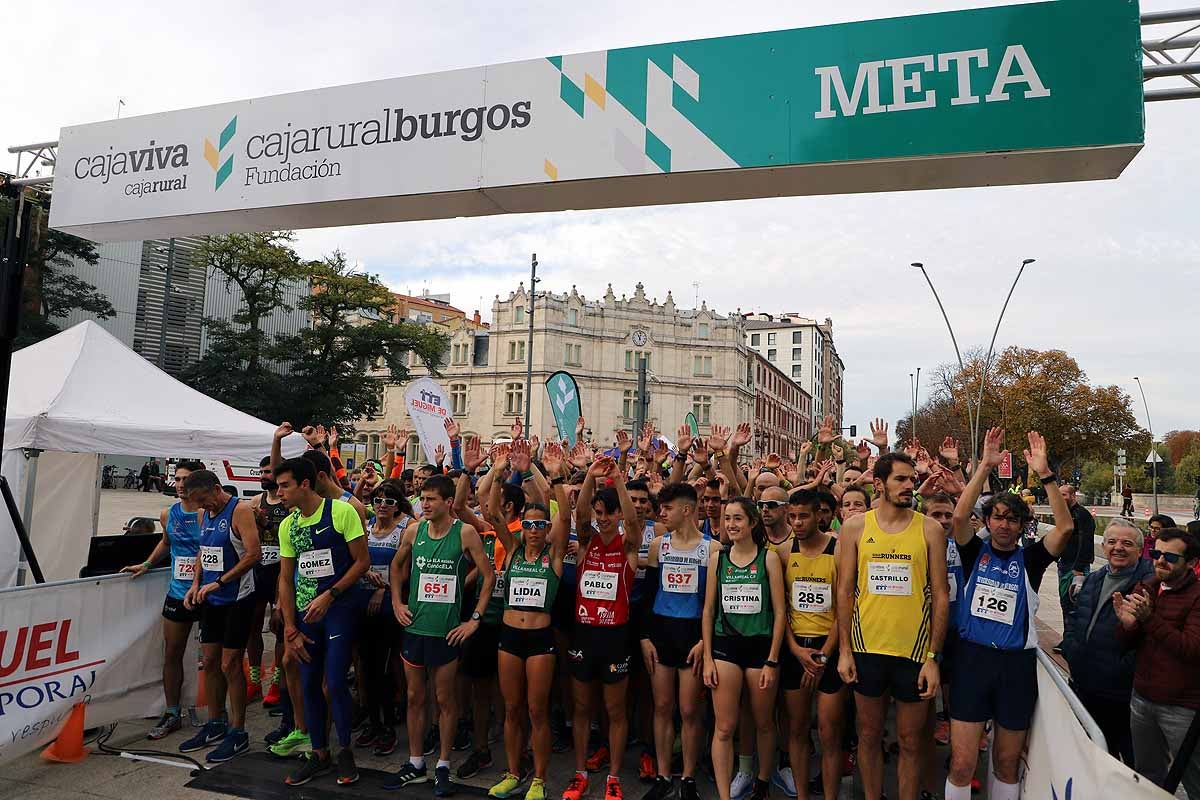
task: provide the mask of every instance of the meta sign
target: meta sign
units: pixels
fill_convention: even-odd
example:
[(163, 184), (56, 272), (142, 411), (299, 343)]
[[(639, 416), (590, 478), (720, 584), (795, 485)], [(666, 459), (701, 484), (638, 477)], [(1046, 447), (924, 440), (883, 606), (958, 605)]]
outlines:
[(608, 50), (328, 88), (65, 128), (60, 135), (51, 226), (97, 241), (495, 214), (679, 203), (762, 197), (906, 190), (1116, 178), (1144, 144), (1139, 8), (1130, 0), (1059, 0)]

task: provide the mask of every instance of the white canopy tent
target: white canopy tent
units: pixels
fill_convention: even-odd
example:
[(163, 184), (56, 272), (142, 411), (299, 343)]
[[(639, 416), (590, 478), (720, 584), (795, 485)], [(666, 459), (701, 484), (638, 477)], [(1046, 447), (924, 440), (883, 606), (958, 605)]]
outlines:
[[(227, 406), (179, 382), (132, 351), (96, 323), (89, 320), (13, 354), (2, 467), (25, 518), (32, 543), (47, 581), (75, 577), (86, 559), (89, 537), (96, 535), (101, 454), (174, 456), (255, 462), (269, 452), (275, 426)], [(0, 587), (14, 584), (20, 549), (11, 521), (0, 505)], [(285, 456), (302, 452), (305, 443), (296, 435), (285, 441)]]

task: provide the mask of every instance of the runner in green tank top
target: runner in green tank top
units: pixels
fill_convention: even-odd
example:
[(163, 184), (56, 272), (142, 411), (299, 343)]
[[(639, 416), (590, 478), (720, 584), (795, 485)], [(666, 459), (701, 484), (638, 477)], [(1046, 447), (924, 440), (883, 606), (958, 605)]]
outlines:
[[(759, 510), (750, 498), (740, 497), (730, 500), (724, 510), (723, 528), (731, 543), (728, 549), (710, 555), (703, 616), (704, 682), (712, 690), (715, 715), (715, 734), (711, 749), (714, 772), (719, 776), (733, 775), (733, 734), (738, 726), (743, 684), (746, 688), (757, 734), (758, 774), (751, 800), (767, 798), (776, 745), (775, 707), (780, 655), (787, 622), (782, 560), (768, 555), (765, 530)], [(716, 780), (720, 800), (730, 800), (730, 784), (727, 777)]]
[[(406, 628), (402, 650), (408, 694), (407, 712), (410, 758), (395, 775), (384, 782), (384, 788), (391, 789), (428, 781), (423, 755), (423, 743), (428, 723), (426, 696), (427, 669), (432, 675), (439, 715), (440, 753), (435, 775), (435, 794), (442, 797), (453, 792), (449, 770), (449, 759), (459, 716), (455, 688), (461, 645), (478, 631), (495, 578), (476, 529), (450, 517), (456, 488), (450, 478), (437, 474), (426, 480), (421, 489), (422, 521), (411, 523), (405, 531), (389, 570), (391, 598), (396, 620)], [(468, 621), (459, 623), (466, 571), (472, 565), (481, 573), (482, 595)], [(410, 583), (409, 604), (404, 603), (401, 588), (406, 581)]]
[(529, 562), (525, 557), (525, 547), (519, 545), (510, 557), (508, 569), (505, 574), (506, 595), (504, 601), (504, 611), (513, 610), (524, 612), (538, 612), (549, 613), (554, 604), (561, 576), (555, 572), (550, 560), (551, 544), (546, 544)]

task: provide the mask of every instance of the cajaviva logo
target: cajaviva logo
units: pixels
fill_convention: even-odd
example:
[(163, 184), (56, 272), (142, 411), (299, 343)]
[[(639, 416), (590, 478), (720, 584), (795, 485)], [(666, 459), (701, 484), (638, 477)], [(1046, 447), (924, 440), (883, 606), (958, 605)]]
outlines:
[(216, 173), (214, 191), (219, 189), (232, 172), (234, 156), (231, 150), (222, 164), (221, 156), (225, 149), (236, 133), (237, 127), (237, 116), (235, 115), (226, 125), (221, 132), (216, 146), (206, 136), (204, 140), (204, 157)]

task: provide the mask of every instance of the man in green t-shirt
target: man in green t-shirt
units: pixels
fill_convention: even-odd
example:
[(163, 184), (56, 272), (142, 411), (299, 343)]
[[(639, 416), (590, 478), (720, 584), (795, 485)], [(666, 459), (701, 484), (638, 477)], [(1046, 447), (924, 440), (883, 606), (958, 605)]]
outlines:
[[(358, 774), (350, 747), (353, 721), (353, 702), (346, 679), (365, 599), (357, 584), (371, 564), (359, 511), (346, 502), (321, 497), (313, 488), (317, 481), (316, 471), (309, 460), (296, 458), (274, 465), (279, 497), (292, 512), (279, 526), (280, 563), (279, 604), (284, 620), (287, 659), (300, 661), (304, 709), (313, 749), (299, 769), (285, 779), (289, 785), (301, 785), (331, 769), (326, 717), (330, 709), (341, 749), (337, 761), (337, 783), (343, 785), (357, 782)], [(325, 688), (330, 699), (327, 707)]]

